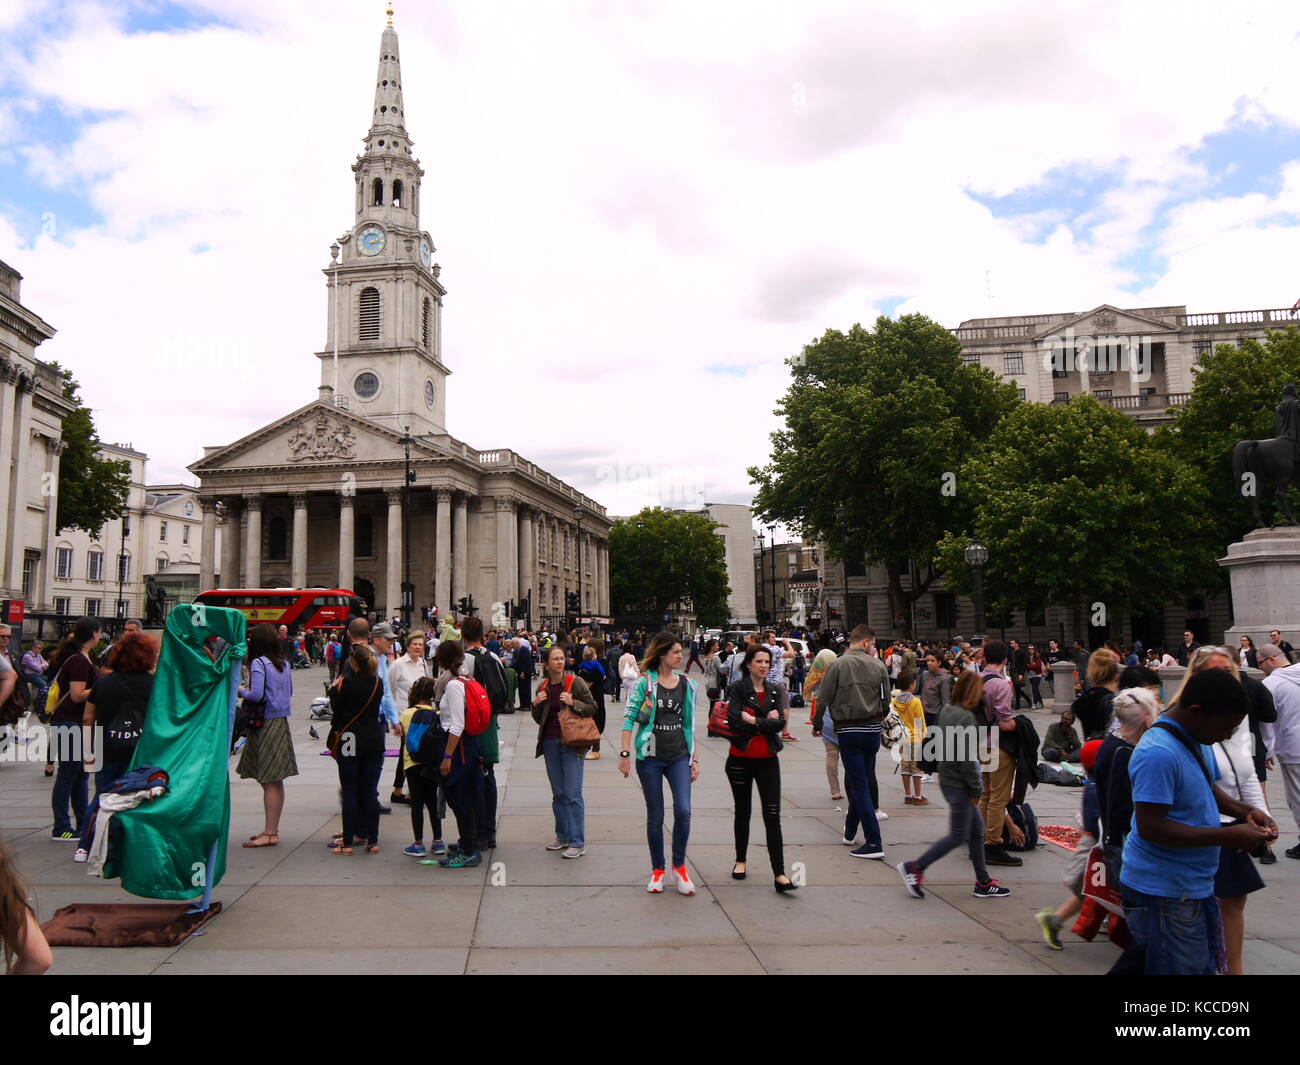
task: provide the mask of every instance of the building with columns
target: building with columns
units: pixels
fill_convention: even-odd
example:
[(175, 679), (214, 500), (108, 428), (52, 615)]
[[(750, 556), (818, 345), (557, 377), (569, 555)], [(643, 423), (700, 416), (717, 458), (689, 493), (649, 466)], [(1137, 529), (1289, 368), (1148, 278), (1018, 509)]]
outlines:
[[(320, 388), (315, 400), (232, 444), (210, 448), (190, 469), (201, 481), (198, 502), (203, 522), (199, 585), (231, 588), (340, 587), (354, 591), (382, 616), (399, 614), (408, 570), (414, 618), (425, 604), (445, 613), (466, 595), (489, 623), (505, 623), (498, 604), (528, 600), (530, 618), (563, 614), (566, 592), (582, 592), (582, 613), (608, 614), (608, 519), (602, 506), (510, 449), (479, 450), (450, 436), (445, 426), (448, 368), (441, 358), (441, 329), (445, 289), (431, 236), (420, 227), (422, 169), (406, 130), (398, 40), (390, 19), (381, 39), (371, 127), (352, 167), (355, 187), (353, 226), (334, 243), (325, 276), (328, 297), (326, 343), (319, 353)], [(220, 558), (216, 547), (218, 526), (223, 530)], [(410, 469), (409, 508), (403, 487)]]
[(63, 453), (62, 424), (75, 407), (62, 396), (62, 383), (55, 369), (35, 357), (36, 348), (55, 334), (54, 328), (20, 303), (21, 274), (0, 261), (0, 505), (0, 598), (24, 601), (27, 611), (51, 609), (46, 597), (51, 560), (49, 549), (55, 538), (59, 475), (59, 456)]

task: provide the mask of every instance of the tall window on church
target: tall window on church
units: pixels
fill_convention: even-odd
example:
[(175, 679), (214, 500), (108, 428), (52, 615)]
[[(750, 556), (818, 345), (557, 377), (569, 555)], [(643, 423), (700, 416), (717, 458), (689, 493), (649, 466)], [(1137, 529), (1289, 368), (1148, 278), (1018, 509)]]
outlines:
[(376, 178), (373, 182), (373, 206), (383, 206), (383, 184), (382, 179)]
[(357, 512), (355, 519), (355, 557), (365, 559), (374, 558), (374, 522), (373, 515), (363, 512)]
[(400, 208), (402, 206), (403, 184), (402, 180), (396, 180), (393, 184), (391, 205), (394, 207)]
[(280, 516), (276, 516), (271, 518), (268, 524), (268, 536), (266, 557), (268, 561), (283, 561), (288, 559), (288, 530), (286, 518)]
[(373, 287), (367, 287), (361, 291), (359, 299), (359, 337), (360, 341), (379, 340), (381, 332), (381, 304), (379, 291)]
[(431, 348), (432, 324), (432, 300), (426, 296), (423, 301), (422, 320), (422, 341), (425, 348), (427, 349)]

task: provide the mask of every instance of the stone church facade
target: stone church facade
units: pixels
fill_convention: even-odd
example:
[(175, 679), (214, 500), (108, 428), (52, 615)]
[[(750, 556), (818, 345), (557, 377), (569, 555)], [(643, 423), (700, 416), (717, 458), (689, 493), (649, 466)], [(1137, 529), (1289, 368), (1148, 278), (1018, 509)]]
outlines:
[[(445, 428), (448, 368), (440, 358), (444, 288), (433, 242), (419, 224), (421, 169), (405, 127), (398, 39), (390, 21), (382, 36), (371, 127), (355, 163), (354, 225), (331, 246), (331, 264), (324, 270), (329, 298), (326, 347), (318, 353), (322, 377), (317, 399), (232, 444), (210, 448), (190, 469), (199, 480), (203, 528), (200, 580), (201, 588), (339, 587), (353, 590), (384, 617), (400, 613), (408, 560), (413, 608), (434, 604), (444, 615), (467, 595), (488, 622), (504, 623), (497, 604), (528, 600), (531, 620), (565, 613), (566, 593), (580, 591), (583, 614), (608, 614), (608, 519), (602, 506), (510, 449), (479, 450), (452, 437)], [(409, 450), (409, 510), (404, 509)], [(220, 558), (216, 549), (218, 524), (222, 527)]]

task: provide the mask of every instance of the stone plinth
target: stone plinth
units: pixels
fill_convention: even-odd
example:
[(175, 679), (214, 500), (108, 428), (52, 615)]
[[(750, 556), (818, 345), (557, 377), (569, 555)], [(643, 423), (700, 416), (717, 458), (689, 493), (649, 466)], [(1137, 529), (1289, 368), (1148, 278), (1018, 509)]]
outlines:
[(1253, 530), (1241, 541), (1230, 546), (1226, 557), (1219, 559), (1219, 564), (1229, 570), (1235, 624), (1225, 632), (1225, 644), (1235, 648), (1241, 635), (1249, 635), (1257, 645), (1267, 641), (1269, 630), (1279, 629), (1284, 638), (1294, 642), (1300, 631), (1300, 525)]

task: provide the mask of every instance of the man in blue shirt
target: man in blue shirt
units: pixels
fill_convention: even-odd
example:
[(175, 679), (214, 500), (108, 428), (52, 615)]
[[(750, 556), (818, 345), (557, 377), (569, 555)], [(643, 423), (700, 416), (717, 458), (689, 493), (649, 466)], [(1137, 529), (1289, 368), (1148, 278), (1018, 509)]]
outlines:
[[(1218, 772), (1214, 755), (1206, 745), (1227, 740), (1248, 712), (1249, 700), (1240, 682), (1229, 672), (1209, 668), (1190, 677), (1177, 701), (1140, 740), (1129, 762), (1134, 812), (1132, 829), (1124, 844), (1121, 877), (1125, 914), (1135, 944), (1144, 950), (1146, 975), (1214, 974), (1222, 970), (1218, 951), (1222, 936), (1221, 916), (1213, 888), (1222, 846), (1251, 851), (1277, 836), (1277, 827), (1267, 813), (1230, 798), (1212, 783)], [(1220, 811), (1246, 823), (1220, 827)]]

